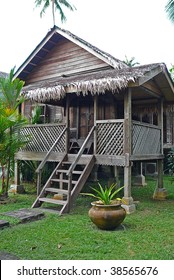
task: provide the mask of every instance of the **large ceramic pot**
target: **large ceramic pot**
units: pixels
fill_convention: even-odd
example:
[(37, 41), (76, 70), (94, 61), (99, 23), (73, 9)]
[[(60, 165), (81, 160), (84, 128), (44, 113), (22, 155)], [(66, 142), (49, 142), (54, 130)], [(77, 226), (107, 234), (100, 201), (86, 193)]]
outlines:
[(89, 211), (89, 213), (88, 213), (91, 220), (97, 227), (103, 230), (113, 230), (117, 227), (122, 223), (126, 216), (126, 212), (124, 208), (122, 208), (120, 203), (107, 205), (102, 204), (98, 202), (93, 202), (91, 203), (92, 207)]

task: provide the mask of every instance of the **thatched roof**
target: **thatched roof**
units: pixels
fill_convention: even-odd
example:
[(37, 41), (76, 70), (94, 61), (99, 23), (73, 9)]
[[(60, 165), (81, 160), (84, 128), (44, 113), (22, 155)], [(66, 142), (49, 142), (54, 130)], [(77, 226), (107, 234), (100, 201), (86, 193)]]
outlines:
[(107, 91), (110, 91), (114, 93), (119, 91), (127, 87), (130, 82), (134, 83), (140, 78), (146, 76), (153, 70), (157, 68), (162, 72), (166, 69), (165, 64), (153, 64), (135, 67), (126, 67), (121, 69), (101, 70), (97, 72), (89, 73), (81, 75), (60, 77), (39, 82), (24, 87), (23, 92), (26, 97), (37, 102), (46, 102), (54, 100), (59, 100), (65, 97), (67, 92), (75, 92), (77, 95), (81, 93), (84, 95), (91, 94), (93, 95), (98, 94), (103, 94)]

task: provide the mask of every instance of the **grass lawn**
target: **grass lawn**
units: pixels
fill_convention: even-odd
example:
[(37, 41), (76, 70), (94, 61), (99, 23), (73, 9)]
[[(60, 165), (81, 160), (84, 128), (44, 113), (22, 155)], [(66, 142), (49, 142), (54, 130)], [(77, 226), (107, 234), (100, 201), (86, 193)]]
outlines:
[(90, 207), (91, 198), (87, 197), (79, 197), (71, 213), (62, 216), (46, 213), (44, 219), (37, 221), (24, 224), (18, 224), (18, 221), (3, 215), (3, 212), (30, 207), (35, 198), (34, 194), (16, 195), (10, 195), (11, 202), (0, 206), (0, 219), (9, 220), (11, 224), (11, 228), (6, 228), (0, 231), (0, 251), (11, 253), (17, 255), (20, 259), (43, 260), (111, 260), (165, 260), (174, 260), (174, 183), (171, 183), (171, 177), (165, 177), (165, 185), (169, 195), (167, 201), (153, 201), (152, 196), (155, 188), (156, 182), (154, 178), (148, 178), (146, 187), (133, 187), (132, 193), (134, 200), (139, 201), (136, 212), (127, 216), (124, 222), (124, 230), (104, 231), (97, 229), (90, 221), (87, 214)]

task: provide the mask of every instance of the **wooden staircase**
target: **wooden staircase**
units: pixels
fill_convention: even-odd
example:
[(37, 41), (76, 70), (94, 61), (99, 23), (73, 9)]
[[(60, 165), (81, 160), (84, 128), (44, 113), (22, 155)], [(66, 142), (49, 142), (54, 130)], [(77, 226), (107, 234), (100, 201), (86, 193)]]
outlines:
[(31, 208), (40, 207), (44, 203), (50, 203), (55, 205), (59, 205), (59, 210), (57, 210), (60, 215), (69, 212), (73, 202), (78, 195), (84, 185), (90, 174), (95, 163), (95, 159), (94, 155), (82, 155), (76, 165), (71, 172), (70, 171), (75, 161), (77, 155), (71, 154), (67, 154), (58, 164), (47, 181), (41, 192), (33, 204)]

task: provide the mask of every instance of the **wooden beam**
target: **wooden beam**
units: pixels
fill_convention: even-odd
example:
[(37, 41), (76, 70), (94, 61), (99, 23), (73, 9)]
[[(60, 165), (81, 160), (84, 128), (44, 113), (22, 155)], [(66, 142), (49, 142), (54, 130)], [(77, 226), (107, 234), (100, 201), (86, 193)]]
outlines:
[(55, 32), (56, 31), (52, 31), (47, 37), (46, 35), (46, 39), (45, 37), (40, 44), (35, 49), (31, 54), (21, 66), (17, 71), (14, 76), (13, 79), (15, 79), (24, 69), (37, 54), (49, 40)]
[(124, 96), (124, 143), (125, 164), (124, 169), (124, 196), (123, 198), (126, 203), (124, 207), (127, 213), (131, 213), (135, 211), (135, 206), (133, 203), (133, 199), (131, 195), (131, 163), (130, 158), (132, 151), (132, 145), (131, 141), (132, 137), (132, 103), (132, 89), (130, 88), (129, 87)]
[(66, 143), (65, 145), (66, 153), (68, 153), (69, 147), (70, 131), (70, 125), (69, 114), (69, 110), (70, 98), (69, 94), (66, 94), (66, 124), (67, 128), (66, 135)]
[(173, 93), (174, 95), (174, 85), (172, 80), (168, 73), (165, 71), (163, 71), (164, 74), (167, 80), (167, 82), (168, 82)]
[(152, 79), (152, 78), (156, 76), (160, 73), (162, 72), (162, 70), (160, 66), (156, 67), (156, 68), (149, 71), (141, 77), (138, 79), (138, 82), (139, 86), (144, 84), (148, 81)]
[(158, 105), (158, 127), (162, 128), (161, 129), (161, 153), (163, 153), (163, 99), (161, 99)]
[(19, 161), (17, 160), (15, 160), (14, 167), (14, 181), (15, 185), (20, 185), (20, 176)]
[(131, 82), (127, 85), (130, 87), (137, 87), (143, 85), (149, 81), (150, 80), (151, 80), (156, 76), (162, 72), (163, 72), (160, 66), (155, 67), (157, 68), (147, 71), (147, 73), (145, 73), (142, 77), (138, 78), (136, 82)]
[(162, 96), (160, 96), (156, 93), (154, 92), (150, 89), (145, 86), (141, 86), (142, 89), (149, 95), (158, 99), (162, 98), (160, 97)]
[(153, 80), (147, 82), (140, 87), (143, 87), (147, 89), (151, 92), (157, 95), (157, 96), (161, 96), (162, 97), (163, 95), (161, 91), (161, 90), (156, 82), (155, 80), (154, 82), (154, 78)]
[(132, 113), (131, 106), (132, 108), (131, 99), (131, 90), (129, 87), (128, 89), (124, 96), (124, 141), (125, 139), (124, 148), (124, 153), (127, 154), (131, 155), (131, 137), (132, 139), (131, 134), (132, 130), (131, 129), (131, 119)]
[(145, 155), (141, 154), (143, 155), (132, 155), (130, 158), (131, 161), (149, 161), (159, 159), (163, 159), (164, 157), (164, 155), (162, 154), (149, 154), (151, 155), (143, 154)]

